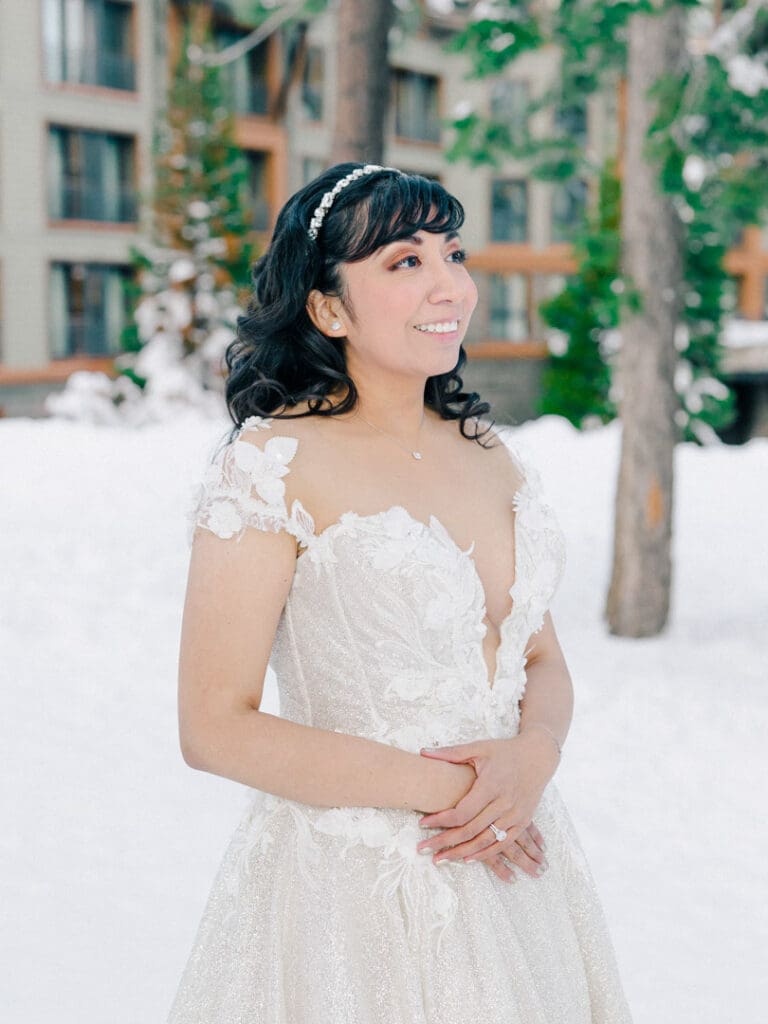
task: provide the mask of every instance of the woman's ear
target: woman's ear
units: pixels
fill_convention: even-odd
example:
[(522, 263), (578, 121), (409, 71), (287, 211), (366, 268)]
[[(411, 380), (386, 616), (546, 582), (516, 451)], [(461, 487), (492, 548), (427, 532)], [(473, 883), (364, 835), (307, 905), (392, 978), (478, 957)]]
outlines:
[(306, 306), (307, 312), (313, 323), (321, 333), (331, 337), (343, 337), (347, 334), (338, 298), (334, 296), (328, 296), (314, 288), (308, 295)]

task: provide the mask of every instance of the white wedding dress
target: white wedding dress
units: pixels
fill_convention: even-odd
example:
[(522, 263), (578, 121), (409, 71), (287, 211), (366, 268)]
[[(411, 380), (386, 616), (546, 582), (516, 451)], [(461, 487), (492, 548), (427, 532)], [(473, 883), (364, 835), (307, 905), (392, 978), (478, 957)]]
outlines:
[[(320, 808), (257, 791), (224, 856), (170, 1014), (170, 1024), (627, 1024), (631, 1020), (595, 885), (571, 821), (554, 783), (548, 784), (533, 819), (545, 838), (549, 868), (537, 879), (518, 871), (516, 883), (502, 882), (483, 862), (435, 864), (416, 850), (417, 841), (437, 832), (418, 827), (418, 812), (366, 807)], [(517, 734), (528, 642), (541, 623), (565, 565), (563, 537), (532, 468), (523, 464), (510, 445), (508, 428), (495, 427), (524, 478), (515, 502), (515, 578), (491, 687), (483, 654), (484, 592), (469, 549), (461, 550), (435, 516), (422, 523), (398, 505), (367, 516), (350, 511), (319, 533), (299, 500), (286, 508), (284, 478), (299, 446), (287, 421), (251, 417), (211, 465), (197, 498), (192, 522), (234, 542), (246, 529), (287, 530), (300, 542), (296, 570), (270, 657), (278, 681), (281, 716), (310, 726), (363, 736), (417, 753), (421, 748)]]

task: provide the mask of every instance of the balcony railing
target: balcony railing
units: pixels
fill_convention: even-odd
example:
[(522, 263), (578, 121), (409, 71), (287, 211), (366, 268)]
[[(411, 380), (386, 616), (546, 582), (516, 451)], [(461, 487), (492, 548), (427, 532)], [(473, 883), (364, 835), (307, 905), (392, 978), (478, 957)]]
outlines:
[(137, 197), (135, 189), (124, 186), (115, 191), (107, 191), (96, 185), (86, 183), (79, 179), (64, 181), (51, 197), (51, 216), (56, 219), (66, 219), (89, 220), (122, 223), (134, 222), (137, 218)]
[(122, 90), (133, 91), (135, 87), (135, 62), (132, 56), (120, 52), (104, 50), (91, 50), (79, 47), (49, 50), (47, 63), (49, 80), (100, 86)]
[(63, 335), (64, 351), (56, 353), (56, 357), (61, 358), (82, 355), (105, 356), (115, 354), (119, 349), (116, 339), (108, 337), (108, 332), (104, 317), (95, 311), (79, 315), (70, 315), (67, 322), (64, 326)]
[(235, 83), (232, 90), (232, 98), (235, 111), (241, 114), (254, 114), (267, 115), (269, 108), (269, 92), (266, 82), (258, 81), (252, 81), (246, 84)]

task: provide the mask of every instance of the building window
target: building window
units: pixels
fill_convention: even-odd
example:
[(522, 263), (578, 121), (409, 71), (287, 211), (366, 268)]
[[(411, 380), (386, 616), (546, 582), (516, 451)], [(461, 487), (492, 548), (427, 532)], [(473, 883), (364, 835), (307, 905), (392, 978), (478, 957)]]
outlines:
[(535, 340), (545, 340), (551, 329), (543, 320), (540, 313), (540, 306), (545, 302), (561, 294), (564, 289), (569, 282), (569, 276), (562, 274), (532, 274), (531, 279), (531, 338)]
[(527, 181), (518, 179), (493, 180), (491, 194), (491, 240), (495, 242), (526, 242), (528, 238), (528, 214)]
[(506, 276), (491, 274), (489, 281), (489, 298), (490, 306), (489, 333), (492, 339), (520, 342), (530, 339), (530, 324), (528, 294), (528, 278), (522, 274), (513, 274)]
[(551, 215), (552, 225), (551, 238), (552, 242), (567, 242), (572, 240), (575, 232), (583, 223), (586, 213), (587, 191), (586, 183), (578, 179), (572, 179), (566, 182), (560, 183), (553, 186)]
[[(222, 67), (223, 76), (227, 86), (232, 107), (237, 113), (267, 115), (269, 108), (269, 46), (267, 42), (263, 42)], [(229, 29), (217, 29), (215, 35), (216, 43), (219, 48), (223, 49), (241, 40), (248, 33)]]
[(324, 51), (319, 47), (308, 47), (306, 54), (303, 75), (301, 95), (304, 114), (307, 119), (315, 121), (322, 121), (324, 111)]
[(42, 20), (46, 79), (51, 82), (64, 82), (102, 86), (129, 91), (135, 89), (135, 70), (132, 35), (133, 4), (124, 0), (42, 0)]
[(396, 135), (403, 138), (421, 141), (440, 142), (439, 97), (439, 79), (435, 76), (399, 69), (394, 71), (395, 105), (395, 129)]
[(567, 105), (562, 105), (555, 110), (555, 123), (556, 133), (565, 136), (577, 146), (583, 148), (587, 141), (587, 109), (584, 101)]
[(73, 219), (118, 222), (131, 222), (136, 220), (137, 209), (134, 170), (134, 139), (128, 136), (52, 126), (49, 130), (49, 214), (52, 219)]
[(254, 213), (253, 226), (257, 231), (265, 231), (269, 229), (271, 221), (270, 186), (269, 178), (270, 172), (269, 162), (271, 158), (268, 152), (247, 149), (244, 153), (247, 162), (249, 195)]
[(109, 356), (119, 352), (121, 334), (129, 319), (127, 283), (130, 277), (130, 271), (124, 267), (99, 264), (75, 263), (54, 263), (51, 268), (50, 291), (51, 358), (65, 358), (84, 355), (95, 356)]
[(443, 178), (438, 174), (431, 171), (422, 170), (418, 170), (411, 168), (405, 168), (401, 167), (401, 169), (404, 174), (420, 176), (434, 182), (441, 183)]
[(513, 140), (519, 140), (524, 136), (527, 123), (527, 114), (529, 99), (529, 91), (528, 82), (521, 80), (505, 80), (496, 81), (491, 89), (490, 100), (490, 110), (492, 119), (506, 125)]
[(302, 161), (302, 177), (304, 186), (316, 178), (327, 168), (327, 163), (323, 160), (313, 157), (304, 157)]

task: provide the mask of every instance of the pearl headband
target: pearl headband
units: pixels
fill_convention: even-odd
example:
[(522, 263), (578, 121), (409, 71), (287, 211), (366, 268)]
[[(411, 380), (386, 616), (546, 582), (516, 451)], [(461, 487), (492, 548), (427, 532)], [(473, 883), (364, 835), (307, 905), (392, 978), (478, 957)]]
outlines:
[(362, 177), (366, 175), (382, 171), (392, 171), (399, 174), (403, 174), (398, 168), (367, 164), (362, 167), (356, 169), (338, 181), (335, 186), (324, 194), (319, 205), (315, 209), (308, 230), (308, 235), (312, 240), (316, 240), (324, 219), (337, 196), (345, 187)]

